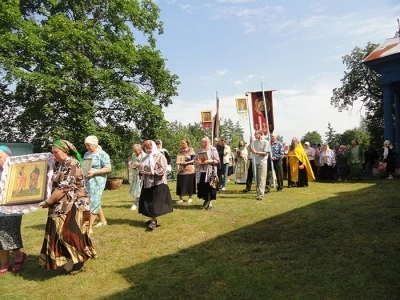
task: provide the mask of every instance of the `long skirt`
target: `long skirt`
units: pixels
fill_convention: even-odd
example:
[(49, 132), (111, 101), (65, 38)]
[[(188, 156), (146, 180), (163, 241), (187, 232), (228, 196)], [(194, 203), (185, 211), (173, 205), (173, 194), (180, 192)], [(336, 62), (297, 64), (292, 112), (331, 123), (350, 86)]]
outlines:
[(21, 229), (22, 215), (14, 216), (6, 216), (0, 216), (0, 250), (14, 250), (18, 249), (23, 248), (21, 233)]
[(85, 262), (90, 258), (97, 258), (96, 252), (88, 235), (88, 229), (90, 217), (90, 211), (79, 211), (73, 204), (71, 210), (67, 215), (63, 215), (58, 217), (49, 217), (47, 221), (44, 240), (39, 258), (39, 265), (47, 269), (54, 270), (66, 263), (68, 259), (72, 259), (73, 264)]
[(142, 185), (141, 179), (139, 175), (135, 175), (137, 176), (134, 176), (132, 181), (130, 185), (130, 188), (129, 193), (132, 197), (137, 198), (141, 197), (140, 196)]
[(209, 183), (210, 182), (205, 182), (206, 173), (201, 173), (200, 176), (200, 181), (197, 185), (197, 197), (200, 199), (207, 200), (205, 201), (212, 200), (216, 200), (216, 189), (211, 187)]
[(319, 179), (322, 180), (333, 180), (333, 177), (334, 169), (330, 166), (326, 164), (325, 163), (322, 167), (321, 165), (321, 170)]
[(363, 167), (361, 162), (359, 163), (350, 163), (350, 172), (351, 176), (360, 176), (362, 175), (362, 171)]
[(154, 186), (148, 188), (142, 188), (142, 189), (139, 201), (139, 213), (148, 217), (156, 217), (170, 213), (173, 211), (173, 203), (168, 185), (166, 184), (162, 184)]
[(195, 195), (196, 193), (196, 174), (188, 174), (184, 175), (178, 174), (177, 177), (176, 195), (181, 196), (188, 196)]

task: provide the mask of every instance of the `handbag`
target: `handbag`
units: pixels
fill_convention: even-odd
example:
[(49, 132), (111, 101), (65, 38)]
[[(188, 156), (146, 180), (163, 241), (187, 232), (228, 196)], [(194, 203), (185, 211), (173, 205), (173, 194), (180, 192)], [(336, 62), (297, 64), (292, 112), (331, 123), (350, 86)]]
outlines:
[(386, 171), (387, 163), (385, 162), (380, 162), (378, 168), (380, 171), (384, 172)]

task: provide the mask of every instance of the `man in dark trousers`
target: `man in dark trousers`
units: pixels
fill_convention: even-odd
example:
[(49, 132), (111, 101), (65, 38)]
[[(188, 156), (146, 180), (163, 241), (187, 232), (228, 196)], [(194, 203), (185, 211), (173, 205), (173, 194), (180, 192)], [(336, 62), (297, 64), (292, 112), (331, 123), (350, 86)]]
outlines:
[(216, 190), (219, 191), (221, 187), (222, 183), (222, 179), (224, 172), (223, 166), (224, 148), (225, 150), (224, 146), (221, 145), (220, 142), (219, 138), (214, 138), (214, 147), (216, 148), (219, 155), (219, 158), (220, 162), (217, 166), (217, 175), (219, 179), (219, 182), (217, 187)]

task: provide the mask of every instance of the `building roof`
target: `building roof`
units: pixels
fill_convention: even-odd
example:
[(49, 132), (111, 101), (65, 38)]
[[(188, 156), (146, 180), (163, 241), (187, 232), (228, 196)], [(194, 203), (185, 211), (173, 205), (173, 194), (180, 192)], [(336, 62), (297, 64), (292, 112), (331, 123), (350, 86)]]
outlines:
[(378, 47), (364, 59), (364, 62), (368, 62), (395, 54), (400, 53), (400, 41), (399, 37), (394, 37), (396, 38), (391, 38), (386, 40)]

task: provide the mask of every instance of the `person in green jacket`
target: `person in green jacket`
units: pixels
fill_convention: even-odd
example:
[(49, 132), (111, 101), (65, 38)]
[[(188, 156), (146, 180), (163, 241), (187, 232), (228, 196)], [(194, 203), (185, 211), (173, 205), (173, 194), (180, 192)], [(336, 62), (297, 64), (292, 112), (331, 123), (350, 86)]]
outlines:
[(365, 156), (364, 151), (361, 145), (359, 145), (357, 139), (353, 139), (351, 142), (351, 148), (349, 151), (349, 155), (348, 162), (352, 179), (357, 180), (359, 180), (361, 175), (362, 175), (363, 164), (365, 163)]

